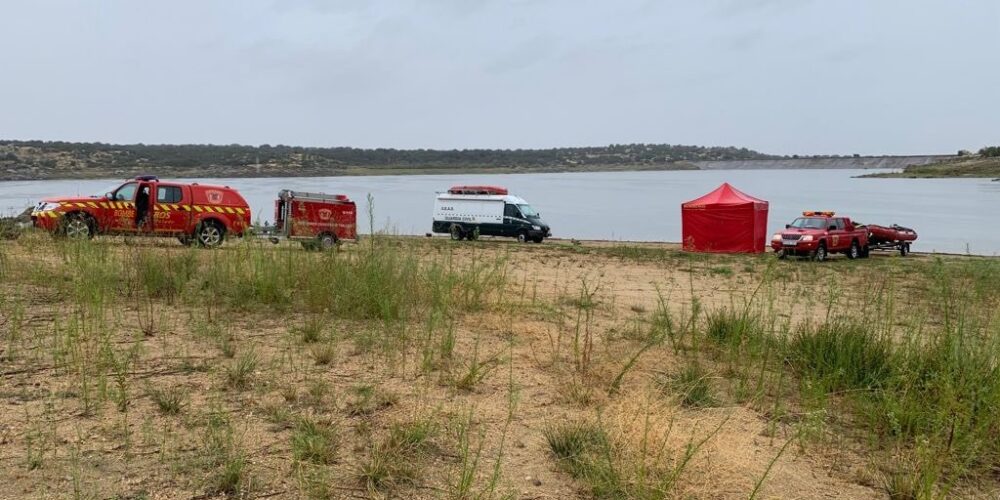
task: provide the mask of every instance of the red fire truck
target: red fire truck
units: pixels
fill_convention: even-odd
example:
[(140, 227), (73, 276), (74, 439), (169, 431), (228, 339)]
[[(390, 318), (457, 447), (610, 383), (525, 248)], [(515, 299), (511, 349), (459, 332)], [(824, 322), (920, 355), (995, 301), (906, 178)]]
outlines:
[(306, 249), (330, 249), (343, 240), (356, 240), (356, 204), (345, 195), (333, 195), (286, 190), (281, 190), (275, 203), (275, 225), (263, 227), (262, 235), (277, 244), (280, 239), (299, 240)]
[(221, 245), (227, 235), (241, 236), (250, 227), (251, 215), (247, 202), (236, 190), (226, 186), (221, 186), (161, 181), (155, 176), (139, 176), (124, 183), (99, 196), (46, 198), (37, 204), (30, 215), (33, 225), (61, 236), (76, 239), (88, 239), (98, 234), (173, 237), (185, 244), (197, 243), (202, 246), (211, 247)]

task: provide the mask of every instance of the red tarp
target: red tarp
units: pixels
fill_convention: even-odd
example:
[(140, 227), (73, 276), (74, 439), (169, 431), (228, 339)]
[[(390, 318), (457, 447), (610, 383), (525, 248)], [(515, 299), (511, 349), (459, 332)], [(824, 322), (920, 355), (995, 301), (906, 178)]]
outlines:
[(768, 202), (743, 193), (725, 182), (717, 189), (701, 197), (682, 204), (682, 236), (683, 248), (688, 251), (730, 253), (761, 253), (765, 249), (767, 226)]

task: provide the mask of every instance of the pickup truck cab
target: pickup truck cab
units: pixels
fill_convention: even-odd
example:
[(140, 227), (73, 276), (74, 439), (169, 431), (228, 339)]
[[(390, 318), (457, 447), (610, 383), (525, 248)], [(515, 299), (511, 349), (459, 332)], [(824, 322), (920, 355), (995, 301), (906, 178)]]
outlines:
[(832, 253), (844, 253), (851, 259), (868, 256), (869, 251), (868, 232), (863, 228), (859, 228), (847, 217), (839, 217), (833, 212), (805, 211), (803, 216), (786, 225), (784, 230), (773, 235), (771, 241), (771, 245), (779, 259), (792, 255), (806, 256), (818, 261), (823, 261)]
[(241, 236), (250, 226), (251, 218), (250, 209), (244, 198), (235, 190), (227, 186), (220, 186), (161, 181), (154, 176), (139, 176), (113, 188), (103, 195), (86, 197), (58, 197), (42, 199), (30, 213), (33, 225), (57, 235), (75, 239), (89, 239), (97, 234), (170, 237), (175, 237), (185, 244), (196, 243), (207, 248), (221, 245), (227, 235)]

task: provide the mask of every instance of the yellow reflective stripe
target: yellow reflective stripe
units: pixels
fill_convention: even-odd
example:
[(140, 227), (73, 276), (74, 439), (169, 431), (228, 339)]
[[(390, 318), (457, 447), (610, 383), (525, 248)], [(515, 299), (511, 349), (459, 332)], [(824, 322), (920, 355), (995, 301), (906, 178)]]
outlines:
[(238, 214), (243, 215), (244, 213), (244, 209), (240, 208), (237, 208), (235, 209)]
[(233, 208), (229, 207), (225, 207), (226, 211), (231, 214), (234, 214), (235, 212)]
[(192, 207), (198, 212), (202, 212), (203, 210), (203, 208), (201, 206), (195, 205)]
[(89, 205), (93, 208), (98, 208), (98, 207), (97, 203), (93, 202), (88, 202), (88, 206)]
[(73, 203), (73, 205), (77, 206), (75, 207), (84, 208), (87, 206), (83, 203), (81, 203), (77, 202), (78, 203)]
[(108, 208), (108, 206), (109, 206), (107, 202), (100, 202), (101, 209), (102, 208)]

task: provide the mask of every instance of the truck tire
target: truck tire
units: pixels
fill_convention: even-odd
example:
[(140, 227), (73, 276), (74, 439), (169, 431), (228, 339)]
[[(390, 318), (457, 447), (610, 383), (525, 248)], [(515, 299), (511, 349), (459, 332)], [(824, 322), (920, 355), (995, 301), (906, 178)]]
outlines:
[(222, 244), (224, 237), (224, 229), (215, 221), (208, 220), (200, 223), (195, 235), (198, 245), (205, 248), (215, 248)]
[(819, 262), (825, 261), (828, 255), (825, 243), (821, 242), (817, 248), (812, 254), (812, 260)]
[(186, 236), (181, 236), (177, 238), (180, 243), (185, 246), (191, 246), (194, 242), (194, 241), (190, 236), (184, 235)]
[(452, 240), (458, 241), (462, 240), (464, 236), (464, 232), (460, 226), (454, 223), (450, 228), (449, 232)]
[(93, 238), (94, 234), (94, 229), (90, 219), (86, 214), (78, 213), (74, 213), (66, 216), (62, 230), (63, 234), (69, 239), (76, 240), (88, 240)]
[(528, 242), (528, 235), (527, 231), (523, 230), (520, 230), (517, 235), (517, 239), (519, 243), (524, 243)]
[(847, 255), (848, 258), (853, 260), (858, 258), (862, 256), (860, 248), (857, 241), (853, 240), (850, 247), (848, 250)]

